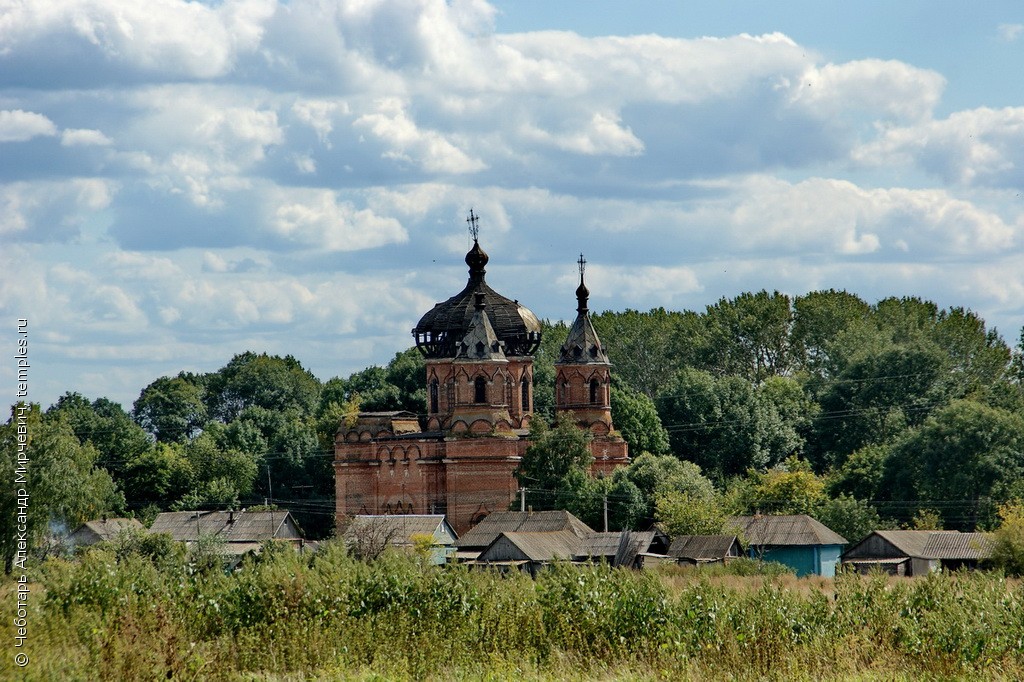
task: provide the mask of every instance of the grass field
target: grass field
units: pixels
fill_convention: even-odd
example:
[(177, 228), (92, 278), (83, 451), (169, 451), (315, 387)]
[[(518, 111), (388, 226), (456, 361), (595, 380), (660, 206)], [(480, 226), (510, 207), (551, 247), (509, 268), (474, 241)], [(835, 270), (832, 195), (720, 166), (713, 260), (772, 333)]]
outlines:
[[(1024, 679), (1024, 592), (1020, 583), (987, 573), (941, 574), (915, 579), (842, 575), (834, 580), (770, 576), (710, 575), (679, 569), (642, 573), (605, 568), (556, 565), (538, 578), (426, 566), (414, 557), (392, 554), (370, 564), (355, 561), (339, 546), (327, 542), (313, 560), (278, 550), (230, 575), (214, 569), (200, 570), (184, 561), (156, 562), (143, 556), (92, 551), (75, 561), (52, 560), (34, 570), (28, 617), (27, 667), (13, 664), (13, 639), (0, 663), (0, 679), (65, 680), (425, 680), (574, 680), (835, 679), (868, 680)], [(7, 581), (0, 590), (4, 623), (15, 618), (15, 585)]]

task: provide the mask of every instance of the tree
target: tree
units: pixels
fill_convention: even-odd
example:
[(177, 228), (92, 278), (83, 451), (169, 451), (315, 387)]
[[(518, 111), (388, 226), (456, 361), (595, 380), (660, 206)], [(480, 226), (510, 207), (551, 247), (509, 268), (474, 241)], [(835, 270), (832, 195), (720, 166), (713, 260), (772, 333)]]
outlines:
[(607, 312), (592, 316), (592, 321), (599, 336), (605, 345), (610, 359), (621, 382), (651, 398), (659, 393), (668, 379), (683, 366), (695, 361), (704, 325), (695, 313), (689, 312), (680, 313), (667, 311), (662, 307), (645, 312), (627, 310), (621, 313)]
[[(114, 482), (105, 470), (96, 465), (100, 454), (92, 445), (80, 443), (69, 424), (62, 420), (42, 419), (37, 405), (31, 405), (26, 412), (27, 452), (30, 463), (24, 488), (30, 496), (25, 525), (27, 539), (32, 547), (55, 527), (67, 532), (84, 522), (106, 513), (123, 513), (124, 497), (117, 490)], [(2, 537), (0, 541), (6, 572), (11, 572), (17, 548), (15, 487), (6, 485), (0, 493), (0, 507), (7, 513), (2, 520)], [(13, 418), (0, 427), (0, 468), (13, 482), (18, 450), (18, 422)]]
[(715, 377), (703, 371), (686, 368), (679, 372), (656, 402), (661, 419), (669, 433), (671, 447), (675, 456), (695, 462), (714, 479), (722, 481), (729, 476), (741, 474), (749, 468), (759, 469), (774, 465), (801, 448), (803, 442), (793, 424), (787, 423), (767, 394), (762, 394), (748, 380), (734, 376)]
[(145, 433), (118, 404), (105, 398), (100, 398), (90, 403), (81, 393), (65, 393), (45, 414), (43, 419), (50, 422), (61, 420), (68, 424), (80, 443), (93, 445), (99, 453), (98, 463), (119, 480), (127, 462), (150, 447), (149, 439)]
[(705, 364), (714, 374), (740, 376), (757, 385), (768, 377), (788, 374), (792, 363), (789, 336), (793, 320), (789, 296), (776, 292), (769, 294), (763, 290), (755, 294), (744, 293), (731, 300), (724, 298), (714, 305), (708, 307), (705, 319), (707, 334), (704, 350)]
[(141, 502), (165, 503), (178, 498), (185, 494), (193, 484), (194, 471), (191, 464), (185, 455), (181, 444), (173, 443), (155, 443), (150, 448), (131, 459), (126, 468), (124, 478), (124, 489), (128, 500), (134, 503)]
[(827, 378), (834, 375), (836, 368), (833, 356), (835, 343), (842, 333), (854, 326), (865, 324), (870, 314), (870, 306), (856, 295), (844, 291), (829, 290), (815, 292), (793, 299), (793, 324), (791, 338), (791, 345), (795, 365), (816, 377)]
[(823, 500), (811, 514), (820, 522), (846, 539), (851, 543), (857, 542), (874, 531), (882, 528), (883, 524), (878, 512), (870, 503), (845, 495), (839, 497)]
[[(889, 469), (906, 471), (913, 487), (906, 499), (978, 501), (984, 499), (1009, 499), (1016, 491), (1016, 486), (1024, 474), (1024, 417), (974, 402), (961, 400), (954, 402), (937, 412), (895, 448), (889, 459)], [(943, 510), (945, 525), (956, 528), (973, 528), (976, 519), (948, 506)]]
[(312, 413), (318, 406), (321, 388), (320, 382), (293, 357), (289, 355), (284, 357), (246, 352), (237, 355), (224, 367), (209, 377), (207, 385), (207, 399), (210, 415), (229, 423), (248, 407), (258, 407), (272, 411), (296, 411), (303, 414)]
[(635, 457), (627, 468), (617, 470), (614, 474), (623, 476), (633, 484), (641, 496), (643, 504), (643, 518), (653, 520), (655, 516), (655, 507), (658, 496), (672, 493), (685, 494), (694, 499), (709, 499), (715, 496), (715, 490), (711, 481), (702, 475), (700, 467), (690, 462), (681, 460), (671, 455), (653, 455), (649, 453), (642, 453)]
[(635, 456), (645, 452), (659, 455), (669, 453), (669, 435), (662, 425), (653, 400), (641, 392), (632, 389), (618, 381), (613, 381), (610, 398), (612, 412), (615, 426), (629, 445), (630, 450)]
[(527, 502), (538, 509), (561, 508), (556, 505), (565, 501), (567, 492), (574, 496), (578, 495), (585, 479), (589, 479), (589, 473), (593, 458), (589, 445), (592, 436), (589, 431), (578, 428), (570, 412), (561, 417), (552, 429), (541, 419), (532, 420), (530, 427), (530, 442), (515, 473), (521, 487), (527, 488)]
[(814, 474), (807, 462), (791, 456), (783, 463), (764, 472), (748, 471), (749, 487), (745, 488), (746, 493), (740, 500), (746, 513), (791, 514), (812, 514), (826, 499), (824, 491), (824, 481)]
[(421, 415), (425, 410), (427, 398), (426, 389), (426, 374), (424, 357), (417, 348), (412, 347), (406, 350), (396, 354), (386, 368), (388, 382), (399, 389), (398, 408)]
[(994, 564), (1009, 575), (1018, 576), (1024, 576), (1024, 502), (1018, 499), (1002, 505), (999, 509), (1000, 524), (993, 534), (994, 546), (992, 559)]
[(157, 440), (163, 442), (183, 442), (195, 436), (202, 428), (208, 418), (203, 382), (197, 376), (183, 372), (175, 377), (161, 377), (144, 388), (133, 406), (133, 415), (136, 422)]
[(701, 497), (680, 491), (668, 491), (657, 494), (655, 503), (657, 520), (670, 536), (689, 535), (714, 535), (723, 533), (727, 518), (719, 497), (715, 495), (708, 497)]

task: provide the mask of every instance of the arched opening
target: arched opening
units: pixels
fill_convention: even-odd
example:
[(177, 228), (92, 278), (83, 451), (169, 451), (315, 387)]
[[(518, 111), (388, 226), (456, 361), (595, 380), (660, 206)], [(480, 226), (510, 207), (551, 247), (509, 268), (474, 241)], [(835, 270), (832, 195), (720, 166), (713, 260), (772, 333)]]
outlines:
[(439, 386), (436, 378), (430, 381), (429, 389), (430, 411), (432, 414), (436, 414), (439, 410)]
[(600, 401), (600, 383), (598, 379), (595, 378), (590, 381), (590, 400), (591, 404), (598, 404)]
[(525, 413), (531, 411), (529, 397), (529, 381), (524, 377), (521, 383), (521, 410)]
[(474, 382), (474, 403), (487, 403), (486, 386), (487, 383), (485, 377), (477, 377)]

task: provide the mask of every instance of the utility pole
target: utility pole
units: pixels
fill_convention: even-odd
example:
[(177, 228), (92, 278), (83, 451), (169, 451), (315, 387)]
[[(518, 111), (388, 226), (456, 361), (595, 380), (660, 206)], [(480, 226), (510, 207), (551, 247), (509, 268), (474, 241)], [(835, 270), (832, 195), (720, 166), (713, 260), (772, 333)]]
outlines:
[(519, 492), (520, 492), (520, 497), (521, 507), (520, 511), (525, 513), (526, 509), (526, 488), (522, 487)]
[(603, 495), (603, 510), (604, 532), (608, 532), (609, 528), (608, 517), (608, 499), (607, 495)]

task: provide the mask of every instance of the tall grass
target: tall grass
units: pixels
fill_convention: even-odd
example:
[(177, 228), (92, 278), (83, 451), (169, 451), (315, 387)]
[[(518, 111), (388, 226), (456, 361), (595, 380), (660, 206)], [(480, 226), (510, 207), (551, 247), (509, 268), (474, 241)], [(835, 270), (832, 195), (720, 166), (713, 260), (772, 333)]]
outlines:
[[(537, 578), (427, 566), (413, 557), (389, 553), (372, 564), (351, 559), (341, 546), (326, 543), (313, 559), (274, 550), (232, 574), (196, 570), (184, 563), (156, 568), (147, 558), (93, 550), (76, 561), (53, 560), (38, 568), (30, 608), (29, 667), (19, 670), (9, 656), (0, 658), (0, 679), (124, 680), (461, 679), (931, 679), (1024, 678), (1024, 598), (1021, 585), (992, 574), (941, 574), (913, 580), (842, 575), (834, 581), (796, 579), (791, 576), (727, 577), (672, 570), (641, 573), (607, 568), (555, 565)], [(9, 623), (13, 615), (12, 585), (4, 585), (0, 613)]]

